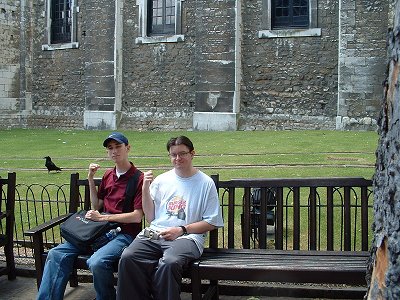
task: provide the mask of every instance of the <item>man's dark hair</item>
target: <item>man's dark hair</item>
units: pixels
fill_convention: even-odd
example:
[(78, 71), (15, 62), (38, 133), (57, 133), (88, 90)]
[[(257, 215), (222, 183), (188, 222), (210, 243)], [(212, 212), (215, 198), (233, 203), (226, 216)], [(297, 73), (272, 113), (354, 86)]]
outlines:
[(167, 143), (167, 149), (168, 153), (171, 147), (171, 146), (182, 145), (182, 144), (188, 147), (190, 152), (191, 151), (195, 150), (193, 144), (190, 139), (185, 136), (178, 136), (180, 137), (175, 137), (170, 139)]

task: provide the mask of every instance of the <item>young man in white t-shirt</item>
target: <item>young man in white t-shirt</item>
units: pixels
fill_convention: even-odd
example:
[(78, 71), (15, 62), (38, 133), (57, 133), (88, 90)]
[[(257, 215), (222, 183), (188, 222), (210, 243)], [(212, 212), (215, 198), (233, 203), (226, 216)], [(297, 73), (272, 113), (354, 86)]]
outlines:
[(167, 149), (174, 168), (154, 178), (152, 171), (144, 172), (142, 195), (142, 205), (145, 216), (150, 225), (141, 232), (128, 248), (124, 250), (119, 263), (117, 295), (117, 299), (139, 299), (143, 300), (152, 299), (159, 300), (163, 299), (176, 300), (180, 299), (180, 289), (183, 269), (191, 260), (201, 257), (207, 232), (219, 227), (223, 227), (223, 221), (216, 188), (211, 178), (193, 166), (194, 148), (191, 140), (184, 135), (168, 140)]

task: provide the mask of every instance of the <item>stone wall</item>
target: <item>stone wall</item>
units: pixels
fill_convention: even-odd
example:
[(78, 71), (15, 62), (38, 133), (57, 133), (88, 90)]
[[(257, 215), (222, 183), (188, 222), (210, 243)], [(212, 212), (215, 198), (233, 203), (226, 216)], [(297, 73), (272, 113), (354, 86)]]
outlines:
[[(379, 108), (379, 102), (382, 96), (381, 86), (384, 76), (383, 62), (385, 58), (385, 36), (386, 26), (382, 26), (382, 20), (387, 20), (387, 7), (379, 1), (364, 1), (356, 7), (354, 1), (342, 1), (342, 10), (339, 14), (339, 1), (318, 1), (318, 17), (317, 24), (322, 30), (321, 36), (314, 37), (263, 39), (258, 39), (255, 33), (260, 27), (262, 0), (249, 4), (245, 1), (244, 16), (243, 78), (240, 129), (330, 129), (335, 128), (337, 114), (348, 118), (340, 119), (344, 124), (337, 129), (375, 129)], [(341, 66), (340, 82), (338, 82), (338, 56), (339, 46), (341, 51), (339, 55)], [(338, 102), (343, 104), (338, 113)]]
[(377, 0), (373, 1), (342, 1), (340, 16), (340, 25), (339, 29), (341, 37), (339, 45), (339, 87), (338, 110), (338, 121), (337, 125), (339, 129), (368, 129), (376, 124), (376, 120), (380, 109), (380, 104), (382, 97), (382, 83), (384, 79), (386, 59), (386, 35), (387, 29), (382, 24), (383, 20), (387, 20), (389, 8), (386, 0)]
[(20, 68), (20, 33), (19, 29), (20, 13), (19, 7), (15, 3), (5, 0), (0, 0), (0, 121), (1, 127), (6, 128), (16, 127), (21, 125), (20, 104), (20, 80), (19, 76)]
[[(383, 0), (345, 1), (318, 0), (316, 25), (322, 32), (317, 36), (259, 38), (257, 33), (265, 28), (266, 0), (206, 1), (182, 1), (182, 19), (180, 31), (185, 40), (174, 42), (137, 43), (135, 39), (141, 35), (141, 29), (138, 0), (96, 1), (75, 1), (79, 6), (76, 31), (78, 48), (43, 50), (41, 46), (47, 43), (46, 20), (46, 1), (21, 0), (18, 6), (9, 6), (5, 0), (0, 0), (4, 8), (1, 12), (0, 35), (6, 43), (1, 43), (0, 56), (5, 57), (5, 64), (0, 64), (0, 88), (0, 113), (1, 127), (55, 127), (97, 129), (178, 130), (215, 129), (224, 128), (244, 130), (295, 129), (348, 129), (375, 130), (380, 101), (382, 94), (379, 88), (385, 74), (381, 63), (386, 54), (384, 41), (387, 29), (388, 7)], [(214, 114), (220, 114), (220, 119), (212, 119)]]
[(159, 130), (184, 129), (191, 128), (192, 113), (194, 109), (195, 93), (195, 35), (193, 22), (187, 22), (194, 19), (194, 8), (195, 2), (189, 1), (183, 2), (183, 16), (185, 21), (182, 25), (182, 32), (185, 36), (185, 42), (169, 43), (147, 43), (139, 44), (135, 43), (135, 37), (139, 37), (139, 8), (136, 4), (136, 0), (129, 0), (124, 3), (123, 76), (122, 115), (120, 126), (124, 128)]
[(338, 14), (338, 1), (318, 1), (318, 19), (317, 24), (322, 30), (321, 36), (276, 38), (270, 39), (259, 39), (255, 33), (262, 28), (260, 22), (262, 18), (262, 0), (254, 2), (245, 1), (244, 16), (243, 67), (243, 78), (240, 129), (330, 129), (334, 127), (334, 120), (336, 116), (337, 90)]
[[(32, 58), (34, 67), (32, 69), (32, 110), (27, 119), (27, 125), (32, 128), (83, 128), (83, 114), (85, 106), (84, 95), (84, 63), (85, 45), (83, 37), (79, 39), (80, 45), (79, 49), (63, 49), (51, 51), (47, 50), (42, 50), (42, 46), (47, 44), (46, 19), (46, 10), (45, 1), (33, 1), (33, 5), (29, 11), (32, 18), (30, 30), (32, 31)], [(79, 18), (78, 36), (82, 34), (81, 28), (83, 20)]]

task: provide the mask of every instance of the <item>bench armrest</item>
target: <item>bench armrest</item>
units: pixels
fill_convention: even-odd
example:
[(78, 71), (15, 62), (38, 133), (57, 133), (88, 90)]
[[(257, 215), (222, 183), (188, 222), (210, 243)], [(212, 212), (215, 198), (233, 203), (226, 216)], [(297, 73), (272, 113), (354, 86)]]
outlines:
[(25, 231), (24, 234), (24, 235), (28, 236), (32, 236), (43, 233), (43, 232), (48, 230), (58, 225), (63, 222), (67, 219), (72, 215), (72, 213), (68, 213), (68, 214), (61, 215), (50, 220), (42, 224)]
[(72, 213), (61, 215), (50, 220), (42, 224), (32, 228), (24, 232), (24, 235), (28, 236), (32, 239), (33, 245), (33, 249), (34, 255), (37, 280), (37, 287), (39, 288), (41, 281), (45, 259), (43, 256), (44, 252), (44, 244), (43, 233), (48, 230), (60, 224), (70, 217)]

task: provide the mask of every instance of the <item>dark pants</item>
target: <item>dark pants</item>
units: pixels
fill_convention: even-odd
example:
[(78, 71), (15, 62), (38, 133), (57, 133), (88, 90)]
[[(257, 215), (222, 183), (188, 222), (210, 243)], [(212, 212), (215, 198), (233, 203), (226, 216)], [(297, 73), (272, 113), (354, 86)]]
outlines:
[(190, 261), (199, 257), (200, 253), (194, 241), (186, 239), (178, 239), (173, 241), (155, 240), (136, 238), (124, 251), (119, 262), (118, 275), (117, 300), (139, 299), (144, 300), (150, 299), (161, 300), (179, 300), (180, 296), (182, 275), (183, 269)]

